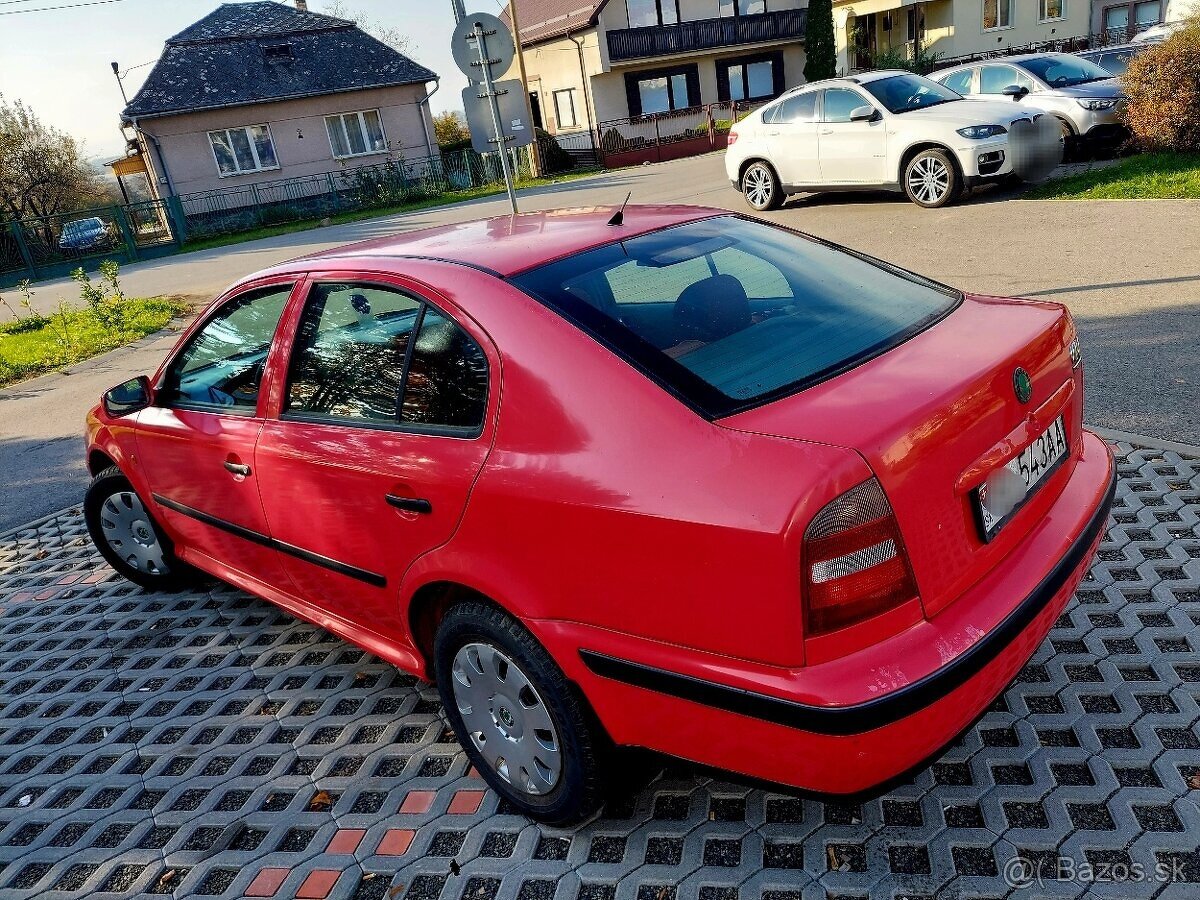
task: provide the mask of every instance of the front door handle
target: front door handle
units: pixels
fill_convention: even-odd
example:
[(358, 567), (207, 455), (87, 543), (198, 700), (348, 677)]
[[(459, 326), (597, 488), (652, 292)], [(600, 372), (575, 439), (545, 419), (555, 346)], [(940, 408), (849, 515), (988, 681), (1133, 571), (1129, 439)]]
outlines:
[(237, 476), (248, 477), (251, 473), (251, 469), (248, 465), (226, 461), (223, 465), (226, 470), (232, 474)]
[(834, 129), (825, 129), (818, 132), (822, 135), (829, 135), (834, 133)]
[(387, 503), (391, 506), (402, 511), (411, 512), (422, 514), (428, 514), (432, 513), (432, 505), (429, 500), (420, 498), (402, 497), (388, 493), (385, 497)]

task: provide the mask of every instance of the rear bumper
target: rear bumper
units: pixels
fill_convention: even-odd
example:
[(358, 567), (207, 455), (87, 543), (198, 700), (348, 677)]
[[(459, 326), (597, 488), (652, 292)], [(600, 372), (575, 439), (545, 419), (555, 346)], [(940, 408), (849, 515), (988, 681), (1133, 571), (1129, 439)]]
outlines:
[[(786, 670), (696, 653), (574, 624), (555, 622), (532, 622), (537, 633), (590, 700), (614, 739), (779, 783), (831, 793), (855, 793), (885, 782), (931, 756), (974, 720), (1014, 678), (1045, 637), (1080, 582), (1105, 531), (1116, 481), (1111, 454), (1100, 438), (1087, 433), (1084, 454), (1063, 491), (1038, 528), (986, 580), (930, 620), (849, 658), (803, 669)], [(941, 663), (914, 675), (931, 650)], [(821, 685), (838, 685), (834, 701), (817, 695)], [(918, 662), (918, 646), (927, 652)]]

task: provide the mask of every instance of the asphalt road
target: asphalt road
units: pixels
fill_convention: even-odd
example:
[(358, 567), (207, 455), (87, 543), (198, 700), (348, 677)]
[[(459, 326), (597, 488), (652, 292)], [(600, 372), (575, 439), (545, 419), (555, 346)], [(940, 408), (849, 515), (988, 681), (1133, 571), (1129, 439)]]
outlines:
[[(1068, 304), (1079, 323), (1088, 381), (1086, 416), (1089, 424), (1195, 445), (1200, 437), (1200, 201), (1026, 201), (993, 188), (946, 210), (922, 210), (892, 195), (864, 194), (803, 196), (765, 217), (889, 260), (952, 285), (977, 292), (1047, 298)], [(0, 531), (66, 506), (79, 499), (85, 479), (79, 438), (82, 415), (103, 389), (131, 375), (152, 370), (173, 340), (162, 336), (71, 369), (70, 374), (45, 376), (0, 392)], [(121, 277), (128, 295), (180, 294), (201, 302), (239, 278), (280, 261), (343, 243), (508, 212), (504, 195), (457, 205), (326, 228), (126, 266)], [(633, 203), (686, 203), (745, 210), (741, 197), (726, 181), (720, 154), (611, 173), (522, 192), (522, 211), (620, 203), (631, 190)], [(66, 279), (35, 286), (35, 303), (45, 311), (78, 294)]]

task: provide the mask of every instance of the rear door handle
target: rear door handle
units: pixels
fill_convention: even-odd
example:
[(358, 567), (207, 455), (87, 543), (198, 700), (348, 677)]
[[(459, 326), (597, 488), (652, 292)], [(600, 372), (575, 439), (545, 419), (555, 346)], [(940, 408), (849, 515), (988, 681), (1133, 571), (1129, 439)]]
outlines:
[(835, 130), (831, 129), (824, 129), (819, 132), (822, 135), (826, 135), (833, 134)]
[(428, 514), (432, 513), (432, 505), (430, 501), (426, 499), (418, 498), (402, 497), (391, 494), (387, 494), (385, 497), (387, 503), (391, 506), (399, 510), (423, 514)]
[(248, 477), (251, 473), (251, 468), (247, 465), (226, 461), (223, 465), (226, 470), (232, 474), (244, 477)]

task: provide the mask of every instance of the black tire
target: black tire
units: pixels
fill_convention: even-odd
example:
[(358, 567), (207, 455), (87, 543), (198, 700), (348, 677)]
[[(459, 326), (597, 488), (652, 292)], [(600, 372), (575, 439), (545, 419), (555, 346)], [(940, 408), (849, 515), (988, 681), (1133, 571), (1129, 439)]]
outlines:
[(909, 200), (919, 206), (929, 209), (940, 208), (954, 201), (962, 191), (962, 181), (955, 164), (947, 152), (939, 149), (929, 149), (916, 154), (905, 166), (902, 181), (904, 190)]
[(741, 182), (742, 191), (748, 205), (757, 211), (768, 211), (778, 209), (784, 201), (785, 195), (777, 175), (771, 165), (762, 161), (756, 161), (749, 166), (743, 174)]
[[(436, 682), (446, 715), (475, 769), (500, 796), (527, 817), (557, 826), (572, 825), (593, 815), (602, 806), (605, 764), (609, 749), (608, 740), (587, 703), (542, 646), (519, 622), (493, 607), (474, 601), (452, 606), (440, 623), (434, 639), (434, 663)], [(515, 675), (504, 666), (510, 679), (527, 678), (553, 724), (561, 761), (561, 769), (552, 788), (537, 795), (515, 786), (497, 771), (471, 737), (452, 686), (455, 660), (460, 651), (469, 654), (471, 645), (486, 645), (503, 654), (518, 670)], [(503, 735), (499, 734), (500, 721), (491, 713), (495, 732), (484, 737), (502, 748)], [(500, 694), (494, 694), (490, 702), (494, 707)]]
[[(93, 477), (86, 491), (84, 502), (84, 517), (91, 539), (105, 560), (120, 574), (128, 580), (150, 590), (175, 592), (195, 582), (197, 571), (177, 558), (171, 541), (150, 513), (150, 509), (138, 495), (120, 469), (114, 466), (104, 470)], [(143, 529), (148, 541), (151, 530), (160, 552), (161, 565), (153, 564), (147, 571), (128, 562), (129, 556), (111, 543), (104, 524), (113, 522), (107, 515), (106, 503), (115, 496), (114, 503), (124, 507), (128, 504), (118, 502), (123, 497), (135, 497), (144, 514), (138, 527)]]

